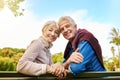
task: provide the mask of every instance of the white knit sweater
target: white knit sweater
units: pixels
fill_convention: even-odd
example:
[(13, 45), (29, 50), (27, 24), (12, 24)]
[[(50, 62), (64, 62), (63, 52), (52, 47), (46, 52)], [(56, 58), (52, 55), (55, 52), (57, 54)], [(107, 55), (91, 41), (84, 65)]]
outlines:
[(29, 75), (38, 76), (42, 74), (45, 74), (46, 72), (46, 66), (47, 64), (51, 65), (52, 63), (51, 54), (49, 49), (50, 49), (51, 46), (42, 36), (36, 40), (32, 41), (30, 45), (28, 47), (23, 55), (19, 61), (17, 65), (17, 71), (21, 73)]

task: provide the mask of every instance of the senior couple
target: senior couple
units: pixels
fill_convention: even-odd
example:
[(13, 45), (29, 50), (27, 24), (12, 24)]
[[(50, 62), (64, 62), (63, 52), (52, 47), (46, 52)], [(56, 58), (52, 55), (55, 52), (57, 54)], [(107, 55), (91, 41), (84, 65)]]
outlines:
[[(17, 71), (24, 74), (35, 76), (39, 76), (43, 74), (50, 73), (58, 77), (58, 78), (62, 78), (66, 77), (68, 72), (69, 72), (74, 75), (77, 75), (81, 73), (81, 72), (90, 71), (105, 71), (105, 66), (104, 68), (103, 62), (101, 48), (98, 41), (91, 32), (90, 32), (85, 29), (77, 29), (77, 25), (74, 21), (70, 16), (63, 16), (59, 18), (58, 23), (57, 23), (54, 21), (47, 21), (43, 26), (42, 31), (42, 35), (37, 39), (32, 41), (19, 61), (17, 65)], [(62, 34), (64, 38), (68, 40), (64, 53), (64, 59), (63, 63), (57, 63), (53, 64), (52, 61), (50, 50), (51, 46), (52, 48), (52, 43), (59, 37), (60, 33)]]

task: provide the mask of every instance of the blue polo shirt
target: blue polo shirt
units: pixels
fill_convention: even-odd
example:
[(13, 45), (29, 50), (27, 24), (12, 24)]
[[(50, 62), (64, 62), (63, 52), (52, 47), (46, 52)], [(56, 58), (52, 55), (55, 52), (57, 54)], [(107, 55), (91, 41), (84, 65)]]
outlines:
[[(95, 52), (91, 46), (88, 41), (84, 40), (81, 42), (80, 42), (78, 46), (79, 50), (78, 52), (81, 53), (84, 57), (83, 62), (79, 63), (78, 64), (73, 62), (71, 64), (70, 62), (69, 68), (72, 74), (75, 75), (76, 75), (82, 72), (89, 71), (105, 71), (105, 70), (99, 61), (95, 53)], [(73, 45), (70, 45), (71, 49), (68, 54), (72, 54), (73, 51), (72, 46)]]

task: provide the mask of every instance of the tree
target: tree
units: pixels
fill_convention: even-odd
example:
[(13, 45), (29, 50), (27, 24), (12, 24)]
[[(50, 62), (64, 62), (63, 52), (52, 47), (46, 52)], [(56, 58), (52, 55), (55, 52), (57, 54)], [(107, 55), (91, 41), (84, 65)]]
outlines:
[(118, 29), (113, 28), (110, 33), (111, 37), (111, 39), (110, 43), (112, 43), (116, 45), (118, 49), (119, 57), (120, 59), (120, 34)]
[(115, 50), (113, 46), (111, 47), (111, 51), (113, 55), (114, 58), (115, 56)]
[(0, 10), (1, 10), (6, 6), (13, 12), (14, 16), (22, 16), (24, 11), (24, 9), (20, 9), (20, 8), (19, 4), (25, 0), (0, 0)]
[[(118, 49), (118, 58), (119, 64), (117, 65), (120, 65), (120, 34), (118, 29), (114, 28), (113, 28), (110, 33), (111, 39), (110, 43), (112, 43), (116, 45)], [(113, 51), (112, 52), (113, 54)]]

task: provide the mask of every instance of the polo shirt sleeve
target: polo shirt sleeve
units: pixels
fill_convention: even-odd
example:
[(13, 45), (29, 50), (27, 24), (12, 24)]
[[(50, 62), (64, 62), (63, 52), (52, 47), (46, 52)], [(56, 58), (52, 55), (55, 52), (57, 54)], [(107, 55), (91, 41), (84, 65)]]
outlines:
[(69, 68), (72, 74), (75, 75), (76, 75), (82, 72), (86, 71), (87, 67), (85, 66), (88, 64), (94, 53), (94, 51), (89, 43), (89, 42), (86, 41), (86, 40), (82, 40), (84, 41), (80, 42), (78, 46), (79, 50), (78, 52), (82, 54), (84, 57), (83, 62), (79, 63), (78, 64), (73, 62), (71, 63), (70, 64)]

